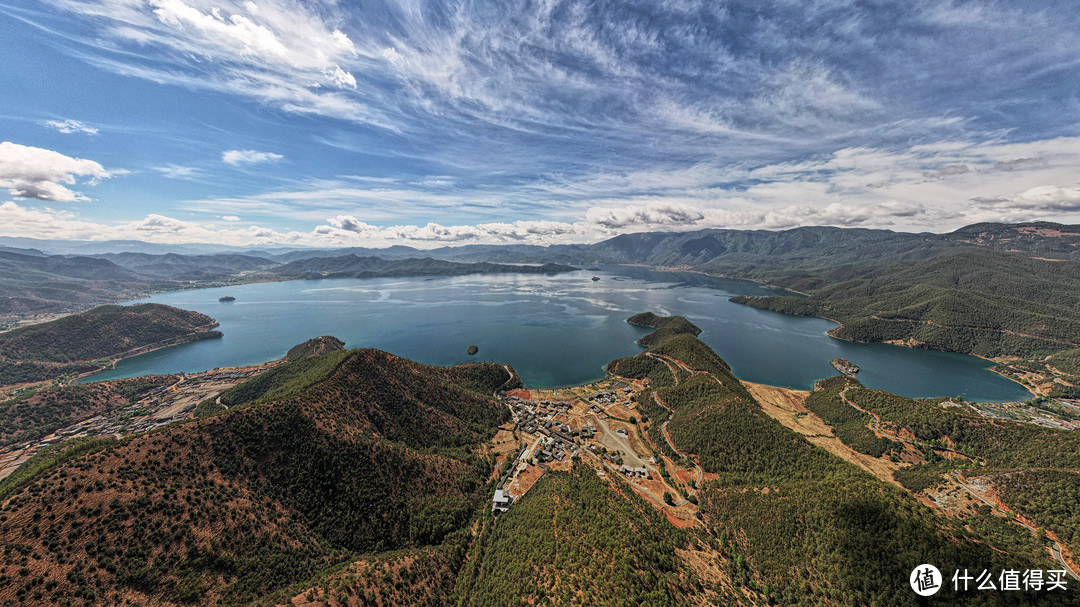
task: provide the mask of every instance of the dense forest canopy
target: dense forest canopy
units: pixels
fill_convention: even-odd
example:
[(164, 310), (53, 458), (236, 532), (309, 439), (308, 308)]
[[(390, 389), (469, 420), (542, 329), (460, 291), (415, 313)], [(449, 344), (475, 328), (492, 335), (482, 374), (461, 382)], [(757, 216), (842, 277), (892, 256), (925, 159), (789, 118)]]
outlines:
[(155, 348), (201, 339), (221, 337), (221, 332), (210, 330), (218, 324), (214, 319), (203, 314), (160, 304), (146, 303), (127, 306), (107, 305), (57, 319), (0, 333), (0, 385), (43, 380), (68, 374), (76, 374), (99, 369), (111, 363), (109, 358), (126, 354), (141, 348)]

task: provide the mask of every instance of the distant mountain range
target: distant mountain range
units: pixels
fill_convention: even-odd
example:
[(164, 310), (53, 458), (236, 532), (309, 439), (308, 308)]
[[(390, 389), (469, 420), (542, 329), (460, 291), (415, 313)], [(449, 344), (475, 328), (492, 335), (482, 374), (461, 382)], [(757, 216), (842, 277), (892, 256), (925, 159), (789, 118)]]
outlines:
[(298, 278), (357, 278), (395, 276), (457, 275), (500, 273), (557, 273), (578, 270), (571, 266), (549, 263), (538, 265), (510, 265), (485, 262), (457, 262), (427, 258), (417, 259), (413, 258), (388, 260), (377, 257), (359, 257), (353, 254), (327, 258), (320, 257), (303, 259), (276, 267), (273, 272), (283, 277)]
[[(1006, 353), (1028, 354), (1080, 344), (1080, 312), (1066, 293), (1080, 284), (1080, 226), (1038, 222), (1015, 224), (978, 223), (946, 234), (898, 232), (857, 228), (805, 227), (779, 231), (712, 229), (678, 233), (658, 232), (625, 234), (591, 245), (471, 245), (424, 250), (403, 246), (383, 248), (227, 250), (213, 245), (177, 246), (120, 241), (97, 243), (0, 239), (0, 243), (38, 245), (29, 250), (0, 249), (0, 317), (10, 322), (34, 314), (79, 311), (98, 303), (121, 301), (151, 291), (284, 279), (355, 277), (456, 275), (478, 273), (553, 273), (595, 264), (632, 264), (688, 270), (758, 280), (810, 295), (809, 300), (738, 300), (758, 307), (837, 319), (849, 327), (836, 335), (866, 341), (896, 341), (929, 348), (994, 355)], [(55, 255), (54, 251), (98, 251), (127, 247), (134, 251)], [(975, 324), (958, 322), (956, 316), (971, 308)], [(962, 280), (957, 271), (978, 277), (978, 281)]]
[(401, 245), (387, 247), (303, 248), (283, 246), (243, 247), (209, 244), (162, 244), (137, 241), (74, 241), (0, 237), (0, 251), (34, 255), (102, 256), (107, 258), (120, 253), (141, 253), (147, 255), (218, 256), (224, 254), (260, 258), (285, 263), (311, 258), (351, 255), (387, 259), (430, 258), (453, 261), (507, 263), (642, 263), (656, 265), (699, 265), (726, 258), (738, 263), (760, 255), (772, 258), (798, 257), (799, 252), (845, 253), (848, 261), (881, 259), (899, 254), (924, 258), (959, 248), (979, 247), (1009, 252), (1021, 252), (1076, 260), (1080, 258), (1080, 226), (1045, 222), (1016, 223), (977, 223), (945, 234), (896, 232), (891, 230), (813, 226), (781, 230), (753, 230), (709, 229), (685, 232), (648, 232), (624, 234), (593, 244), (557, 245), (544, 246), (516, 244), (451, 246), (423, 249)]

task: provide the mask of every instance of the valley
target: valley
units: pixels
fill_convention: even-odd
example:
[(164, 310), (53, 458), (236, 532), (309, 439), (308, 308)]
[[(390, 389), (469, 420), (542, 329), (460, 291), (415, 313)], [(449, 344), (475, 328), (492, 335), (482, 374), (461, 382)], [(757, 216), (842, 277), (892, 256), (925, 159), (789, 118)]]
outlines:
[[(68, 440), (90, 437), (113, 437), (118, 439), (131, 434), (150, 431), (175, 422), (191, 419), (200, 412), (196, 409), (203, 401), (215, 399), (223, 392), (234, 386), (278, 365), (282, 360), (261, 365), (231, 369), (220, 369), (191, 375), (162, 377), (163, 382), (135, 401), (50, 431), (45, 427), (30, 433), (15, 435), (21, 442), (0, 447), (0, 479), (4, 478), (41, 451)], [(124, 384), (124, 379), (105, 383), (106, 390), (114, 384)], [(23, 402), (33, 399), (33, 395), (23, 395)], [(47, 388), (42, 396), (49, 397)]]

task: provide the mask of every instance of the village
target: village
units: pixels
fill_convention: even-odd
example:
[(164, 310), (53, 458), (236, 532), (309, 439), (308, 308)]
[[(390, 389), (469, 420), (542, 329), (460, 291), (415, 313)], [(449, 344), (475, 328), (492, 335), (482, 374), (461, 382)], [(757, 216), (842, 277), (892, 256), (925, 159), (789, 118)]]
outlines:
[(0, 479), (9, 475), (20, 465), (42, 449), (70, 439), (91, 436), (110, 436), (118, 438), (135, 433), (150, 431), (172, 423), (192, 418), (197, 405), (207, 399), (215, 398), (230, 388), (281, 363), (281, 360), (249, 367), (217, 369), (201, 373), (184, 375), (174, 384), (156, 388), (135, 403), (91, 417), (57, 430), (39, 440), (20, 443), (0, 452)]
[(506, 511), (530, 489), (547, 470), (569, 470), (575, 457), (592, 466), (603, 479), (612, 476), (626, 480), (637, 493), (662, 512), (678, 527), (696, 525), (697, 508), (691, 497), (696, 490), (691, 471), (664, 456), (645, 436), (645, 424), (633, 398), (647, 386), (640, 381), (612, 377), (586, 385), (553, 389), (518, 389), (498, 393), (498, 397), (510, 408), (513, 420), (502, 426), (495, 440), (499, 448), (501, 470), (492, 504), (492, 512), (496, 515)]

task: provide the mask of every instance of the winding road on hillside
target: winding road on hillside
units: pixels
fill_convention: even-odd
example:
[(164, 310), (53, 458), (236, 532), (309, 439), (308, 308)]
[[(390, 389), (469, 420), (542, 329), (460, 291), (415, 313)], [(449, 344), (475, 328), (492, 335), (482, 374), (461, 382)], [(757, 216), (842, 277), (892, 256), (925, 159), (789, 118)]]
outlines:
[[(703, 470), (689, 454), (680, 450), (675, 446), (670, 437), (667, 428), (668, 424), (670, 420), (665, 420), (661, 425), (661, 430), (665, 440), (673, 451), (681, 456), (693, 465), (696, 475), (696, 480), (693, 486), (687, 492), (687, 496), (695, 496), (703, 480)], [(664, 403), (657, 393), (653, 390), (652, 395), (654, 402), (674, 414), (673, 408)]]
[[(982, 495), (973, 487), (961, 479), (957, 471), (949, 472), (949, 475), (958, 485), (968, 491), (968, 493), (981, 501), (1013, 522), (1024, 527), (1037, 535), (1039, 534), (1040, 530), (1007, 512), (993, 502)], [(1075, 573), (1072, 568), (1065, 560), (1062, 554), (1060, 544), (1052, 539), (1051, 551), (1054, 557), (1064, 568), (1070, 576), (1079, 581), (1080, 577)]]
[[(969, 457), (965, 454), (950, 448), (931, 445), (921, 443), (886, 433), (880, 429), (880, 416), (873, 412), (866, 410), (847, 398), (846, 393), (851, 386), (846, 386), (839, 394), (840, 398), (848, 405), (870, 416), (873, 420), (870, 425), (872, 430), (886, 438), (903, 442), (920, 447), (927, 447), (937, 450), (946, 451)], [(1016, 517), (1014, 513), (1007, 512), (990, 500), (985, 497), (973, 487), (961, 479), (959, 470), (953, 470), (947, 475), (959, 486), (965, 490), (973, 497), (984, 503), (1009, 520), (1024, 527), (1037, 535), (1039, 534), (1039, 529)], [(1063, 557), (1060, 544), (1055, 540), (1048, 538), (1052, 542), (1051, 550), (1054, 557), (1074, 579), (1080, 580), (1080, 575), (1077, 575)]]
[(516, 373), (513, 368), (506, 364), (503, 364), (504, 369), (510, 377), (497, 388), (493, 391), (493, 396), (497, 397), (500, 390), (509, 383), (517, 377)]
[(948, 447), (930, 444), (901, 437), (887, 432), (881, 429), (880, 425), (881, 421), (879, 415), (871, 411), (864, 409), (854, 402), (847, 398), (846, 391), (852, 387), (848, 384), (838, 395), (844, 403), (867, 415), (871, 416), (872, 420), (870, 427), (873, 431), (888, 439), (909, 444), (918, 447), (924, 447), (939, 451), (944, 451), (954, 453), (970, 459), (978, 459)]

